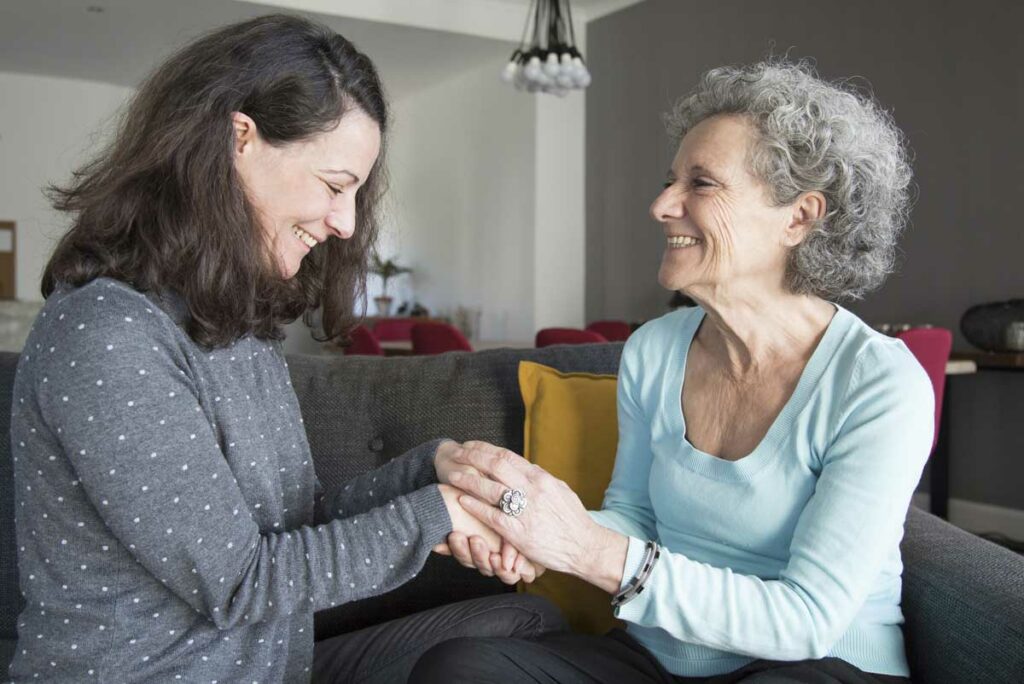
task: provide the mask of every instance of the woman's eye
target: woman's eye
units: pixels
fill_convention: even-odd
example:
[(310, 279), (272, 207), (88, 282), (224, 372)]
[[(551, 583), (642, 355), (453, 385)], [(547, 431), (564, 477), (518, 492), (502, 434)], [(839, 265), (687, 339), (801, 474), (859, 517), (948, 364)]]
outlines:
[(693, 187), (711, 187), (712, 183), (711, 182), (701, 178), (697, 178), (692, 181)]
[(342, 193), (342, 189), (329, 184), (326, 184), (333, 196), (336, 196)]

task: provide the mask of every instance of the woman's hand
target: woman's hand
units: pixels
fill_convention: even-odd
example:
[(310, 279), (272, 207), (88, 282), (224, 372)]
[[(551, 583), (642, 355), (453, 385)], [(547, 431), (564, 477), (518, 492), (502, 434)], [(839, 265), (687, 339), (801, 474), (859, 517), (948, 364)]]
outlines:
[[(545, 567), (575, 575), (611, 593), (617, 592), (621, 583), (628, 538), (598, 525), (590, 516), (576, 494), (562, 481), (510, 451), (484, 442), (467, 442), (461, 449), (450, 454), (453, 464), (471, 467), (476, 473), (453, 466), (450, 477), (453, 484), (468, 493), (458, 498), (464, 510), (476, 517), (532, 561)], [(528, 504), (517, 518), (505, 514), (496, 506), (507, 489), (521, 490)]]
[(445, 440), (437, 448), (434, 458), (434, 465), (439, 483), (447, 485), (451, 485), (451, 475), (455, 472), (462, 472), (472, 474), (477, 474), (477, 469), (455, 460), (459, 453), (464, 450), (463, 444), (450, 440)]
[(490, 553), (501, 553), (502, 538), (490, 528), (465, 510), (459, 500), (464, 493), (449, 485), (441, 484), (438, 485), (452, 523), (452, 534), (459, 533), (467, 538), (478, 537)]
[(503, 541), (501, 553), (494, 553), (489, 550), (486, 543), (479, 537), (468, 538), (461, 533), (453, 532), (448, 537), (446, 543), (435, 546), (433, 550), (442, 555), (452, 556), (464, 567), (477, 569), (485, 576), (497, 576), (504, 584), (513, 585), (521, 581), (531, 583), (546, 571), (543, 567), (532, 563), (509, 543)]
[(536, 566), (519, 553), (512, 545), (506, 543), (490, 528), (465, 510), (459, 500), (463, 493), (451, 486), (442, 484), (438, 486), (452, 522), (452, 530), (445, 544), (439, 544), (433, 548), (436, 553), (454, 556), (457, 561), (468, 568), (475, 568), (487, 577), (496, 576), (507, 584), (514, 584), (522, 579), (530, 583), (544, 572), (543, 568), (538, 572)]

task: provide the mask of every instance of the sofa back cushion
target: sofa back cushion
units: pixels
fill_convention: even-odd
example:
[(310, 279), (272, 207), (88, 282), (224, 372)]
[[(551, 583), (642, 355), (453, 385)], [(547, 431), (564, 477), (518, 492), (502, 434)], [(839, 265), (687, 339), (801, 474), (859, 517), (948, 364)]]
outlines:
[[(23, 605), (23, 601), (18, 584), (17, 553), (14, 520), (15, 499), (10, 439), (10, 422), (12, 390), (18, 355), (10, 352), (0, 352), (0, 640), (14, 639), (16, 635), (16, 621)], [(6, 675), (6, 662), (0, 660), (0, 675)]]

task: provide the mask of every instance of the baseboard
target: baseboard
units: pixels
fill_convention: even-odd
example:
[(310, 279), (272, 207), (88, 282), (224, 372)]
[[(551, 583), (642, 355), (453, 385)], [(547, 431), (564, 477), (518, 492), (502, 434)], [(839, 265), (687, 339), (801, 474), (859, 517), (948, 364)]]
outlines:
[[(1024, 540), (1024, 510), (1014, 509), (979, 503), (972, 501), (953, 498), (949, 502), (949, 521), (961, 528), (975, 533), (998, 532), (1017, 540)], [(915, 493), (913, 499), (913, 504), (925, 510), (929, 510), (930, 496), (926, 493)]]

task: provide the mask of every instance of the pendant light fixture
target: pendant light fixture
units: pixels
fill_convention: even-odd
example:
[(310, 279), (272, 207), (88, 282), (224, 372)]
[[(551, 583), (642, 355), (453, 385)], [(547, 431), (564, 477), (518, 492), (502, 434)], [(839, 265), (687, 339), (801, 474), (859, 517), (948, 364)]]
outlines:
[(517, 89), (565, 96), (570, 90), (586, 88), (591, 82), (591, 76), (576, 45), (570, 5), (570, 0), (532, 0), (522, 38), (519, 45), (504, 68), (501, 75), (503, 81), (513, 84)]

